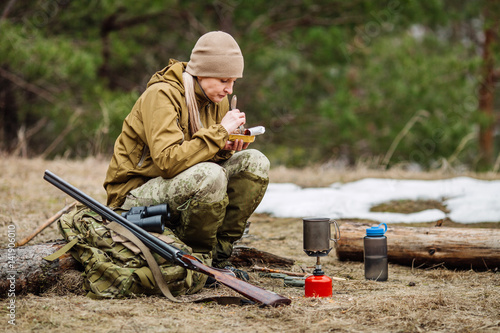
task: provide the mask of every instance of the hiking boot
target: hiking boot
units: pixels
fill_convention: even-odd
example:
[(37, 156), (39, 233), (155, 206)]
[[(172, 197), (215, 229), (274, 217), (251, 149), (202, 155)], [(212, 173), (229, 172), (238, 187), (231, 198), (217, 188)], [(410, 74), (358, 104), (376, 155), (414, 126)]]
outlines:
[(215, 288), (220, 286), (220, 283), (214, 278), (210, 276), (209, 275), (205, 283), (204, 287), (207, 288)]
[(249, 281), (249, 274), (245, 271), (238, 269), (233, 266), (225, 266), (224, 269), (228, 270), (234, 273), (237, 278), (244, 281)]
[[(228, 266), (223, 267), (223, 269), (229, 271), (226, 274), (232, 275), (241, 280), (245, 281), (249, 281), (249, 274), (245, 271), (238, 269), (237, 269), (233, 266)], [(214, 288), (220, 286), (220, 283), (214, 278), (210, 276), (209, 275), (204, 286), (207, 288)]]
[(215, 262), (214, 261), (212, 266), (216, 268), (219, 268), (227, 270), (233, 272), (236, 277), (241, 280), (245, 281), (249, 281), (249, 276), (247, 272), (236, 268), (233, 265), (229, 260), (225, 260), (223, 261)]

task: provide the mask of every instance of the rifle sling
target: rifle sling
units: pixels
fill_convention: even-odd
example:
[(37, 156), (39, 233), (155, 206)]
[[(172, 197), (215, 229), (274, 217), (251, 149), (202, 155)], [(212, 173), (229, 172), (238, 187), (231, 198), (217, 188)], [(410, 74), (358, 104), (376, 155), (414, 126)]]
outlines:
[(152, 255), (148, 247), (131, 232), (127, 229), (116, 222), (110, 222), (105, 226), (117, 233), (125, 237), (137, 246), (142, 252), (146, 260), (156, 282), (159, 288), (165, 297), (174, 302), (181, 302), (174, 297), (171, 293), (166, 282), (164, 280), (158, 264)]
[[(182, 301), (176, 299), (171, 293), (166, 282), (163, 278), (158, 264), (152, 255), (148, 247), (130, 231), (116, 222), (110, 222), (105, 226), (117, 233), (125, 237), (136, 245), (141, 250), (144, 255), (155, 280), (165, 297), (174, 302), (183, 303)], [(199, 303), (212, 302), (223, 305), (227, 305), (231, 304), (238, 305), (245, 305), (254, 304), (255, 302), (240, 297), (230, 296), (225, 296), (223, 297), (210, 297), (199, 299), (193, 302)]]

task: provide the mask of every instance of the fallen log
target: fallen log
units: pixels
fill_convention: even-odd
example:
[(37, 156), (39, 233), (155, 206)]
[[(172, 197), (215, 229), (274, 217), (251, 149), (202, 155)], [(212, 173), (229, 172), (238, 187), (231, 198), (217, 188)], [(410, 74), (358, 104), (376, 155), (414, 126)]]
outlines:
[[(41, 244), (4, 249), (0, 249), (0, 298), (7, 298), (10, 292), (16, 296), (24, 295), (30, 293), (37, 295), (47, 291), (63, 280), (68, 272), (74, 276), (74, 270), (83, 271), (81, 265), (68, 253), (51, 262), (44, 260), (43, 258), (52, 254), (65, 245), (66, 241), (57, 241), (59, 242)], [(293, 264), (293, 260), (277, 256), (273, 254), (248, 247), (236, 247), (230, 259), (235, 265), (244, 266), (256, 263), (260, 263), (277, 266), (288, 266)]]
[(45, 257), (53, 253), (66, 244), (65, 242), (58, 242), (56, 243), (49, 243), (30, 246), (24, 246), (0, 250), (0, 298), (12, 297), (12, 295), (18, 296), (30, 293), (39, 294), (47, 290), (61, 280), (65, 272), (72, 270), (81, 270), (80, 265), (68, 252), (53, 262), (49, 262), (43, 259)]
[(229, 260), (232, 264), (239, 266), (250, 266), (256, 264), (262, 264), (274, 266), (283, 266), (288, 267), (294, 265), (294, 260), (292, 259), (286, 258), (267, 252), (256, 249), (251, 247), (242, 246), (234, 247), (232, 254)]
[[(392, 263), (406, 265), (414, 267), (430, 267), (438, 265), (450, 268), (484, 270), (492, 270), (500, 268), (500, 229), (472, 228), (428, 227), (398, 227), (389, 225), (386, 233), (388, 246), (388, 260)], [(336, 254), (339, 260), (363, 261), (363, 238), (366, 233), (366, 229), (372, 225), (348, 222), (340, 225), (341, 238), (335, 245)]]

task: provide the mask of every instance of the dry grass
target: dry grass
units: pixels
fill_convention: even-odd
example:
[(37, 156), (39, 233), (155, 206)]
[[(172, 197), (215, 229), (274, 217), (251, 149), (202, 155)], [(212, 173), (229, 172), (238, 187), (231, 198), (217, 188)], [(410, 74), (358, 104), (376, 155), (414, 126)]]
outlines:
[[(393, 265), (389, 266), (389, 282), (376, 282), (364, 280), (363, 264), (359, 262), (339, 262), (333, 252), (321, 261), (327, 275), (345, 277), (346, 281), (334, 281), (334, 293), (332, 298), (316, 299), (303, 297), (303, 289), (284, 287), (282, 280), (261, 277), (256, 273), (250, 273), (253, 283), (291, 298), (292, 306), (277, 308), (260, 308), (255, 305), (243, 306), (190, 303), (174, 304), (161, 297), (141, 297), (123, 300), (93, 300), (80, 295), (73, 289), (55, 289), (43, 295), (29, 295), (16, 298), (16, 329), (7, 324), (7, 311), (5, 306), (0, 307), (1, 331), (34, 332), (195, 332), (199, 331), (228, 332), (324, 332), (336, 331), (353, 332), (419, 332), (423, 331), (442, 332), (498, 332), (500, 328), (500, 275), (496, 272), (452, 271), (441, 268), (428, 270)], [(49, 169), (100, 201), (104, 202), (102, 183), (107, 164), (107, 160), (59, 161), (28, 160), (3, 157), (0, 162), (0, 234), (6, 234), (7, 226), (13, 223), (17, 226), (17, 238), (21, 239), (72, 200), (42, 179), (44, 170)], [(244, 240), (244, 244), (297, 260), (291, 270), (310, 270), (316, 260), (306, 256), (302, 250), (302, 225), (300, 219), (280, 219), (254, 214), (249, 236)], [(325, 186), (336, 181), (346, 182), (367, 177), (430, 179), (446, 178), (453, 175), (438, 172), (422, 174), (401, 171), (339, 170), (316, 167), (301, 171), (278, 168), (272, 171), (271, 182), (294, 182), (303, 186)], [(31, 242), (36, 243), (60, 238), (55, 226), (51, 226)], [(62, 285), (77, 285), (80, 277), (72, 271)], [(233, 294), (224, 288), (214, 290), (204, 289), (201, 295)], [(475, 175), (479, 178), (489, 177), (496, 179), (496, 175)], [(5, 237), (1, 237), (1, 246), (6, 247)]]
[(376, 212), (388, 212), (401, 213), (408, 214), (423, 211), (429, 209), (437, 209), (442, 211), (446, 213), (450, 212), (443, 203), (443, 201), (433, 200), (391, 200), (391, 201), (377, 205), (373, 206), (369, 211)]

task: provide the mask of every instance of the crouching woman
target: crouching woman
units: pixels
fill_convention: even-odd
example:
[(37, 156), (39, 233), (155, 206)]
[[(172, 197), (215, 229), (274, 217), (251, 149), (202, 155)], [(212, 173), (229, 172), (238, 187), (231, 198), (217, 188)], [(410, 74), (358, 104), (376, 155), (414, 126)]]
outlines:
[[(203, 254), (211, 258), (213, 267), (234, 269), (228, 260), (232, 252), (234, 242), (240, 239), (244, 231), (247, 220), (262, 200), (268, 184), (269, 161), (263, 154), (248, 147), (242, 140), (228, 141), (229, 135), (246, 122), (245, 114), (237, 109), (230, 110), (228, 96), (232, 94), (235, 81), (242, 77), (244, 64), (242, 53), (236, 41), (227, 33), (217, 31), (204, 34), (194, 46), (188, 63), (170, 60), (169, 65), (153, 75), (145, 90), (124, 121), (122, 131), (115, 143), (114, 153), (107, 172), (104, 184), (108, 206), (127, 210), (135, 206), (145, 206), (167, 203), (172, 215), (170, 226), (178, 238), (192, 248), (193, 252)], [(248, 275), (236, 269), (240, 278), (246, 279)]]

